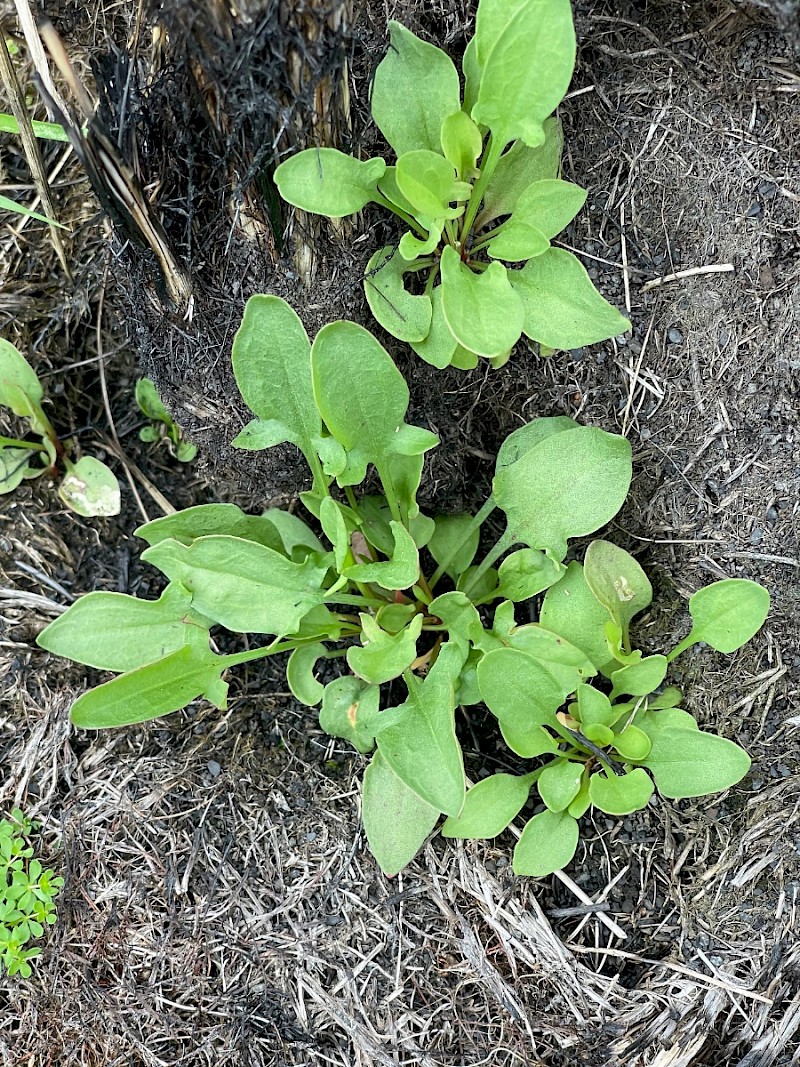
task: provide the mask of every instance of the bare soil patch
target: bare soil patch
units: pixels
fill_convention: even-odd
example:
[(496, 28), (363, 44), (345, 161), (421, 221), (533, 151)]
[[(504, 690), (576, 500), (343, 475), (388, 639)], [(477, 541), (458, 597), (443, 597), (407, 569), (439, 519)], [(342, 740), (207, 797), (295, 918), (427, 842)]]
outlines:
[[(401, 878), (385, 880), (366, 850), (356, 808), (362, 758), (324, 736), (289, 696), (278, 666), (235, 674), (227, 715), (197, 705), (162, 722), (106, 735), (79, 734), (68, 725), (69, 702), (94, 679), (36, 649), (34, 634), (74, 597), (97, 587), (152, 595), (154, 574), (138, 563), (138, 507), (127, 490), (121, 518), (98, 523), (64, 515), (43, 485), (0, 498), (0, 810), (19, 802), (44, 822), (43, 850), (67, 877), (59, 923), (31, 981), (0, 983), (0, 1051), (8, 1063), (247, 1065), (593, 1065), (789, 1067), (800, 1050), (798, 899), (800, 884), (800, 679), (800, 431), (798, 427), (800, 352), (800, 71), (787, 39), (752, 12), (726, 6), (581, 2), (575, 12), (582, 50), (571, 97), (565, 104), (566, 175), (590, 189), (588, 206), (568, 236), (608, 298), (628, 307), (635, 329), (628, 340), (537, 362), (521, 350), (502, 372), (440, 375), (411, 363), (415, 412), (444, 439), (430, 489), (440, 506), (472, 505), (489, 484), (497, 441), (533, 414), (566, 414), (628, 434), (635, 447), (633, 495), (611, 532), (650, 572), (658, 595), (642, 632), (654, 652), (682, 629), (689, 593), (718, 576), (750, 576), (769, 587), (774, 609), (762, 634), (733, 658), (698, 650), (684, 660), (680, 681), (698, 718), (749, 747), (755, 769), (742, 785), (710, 801), (664, 802), (626, 820), (585, 819), (584, 843), (569, 874), (595, 904), (590, 911), (560, 881), (517, 879), (508, 865), (513, 838), (464, 846), (434, 838)], [(255, 245), (234, 228), (222, 272), (200, 267), (222, 235), (203, 230), (191, 264), (199, 292), (192, 323), (166, 319), (143, 264), (114, 244), (109, 282), (140, 274), (132, 302), (108, 284), (98, 352), (95, 328), (106, 253), (79, 169), (71, 162), (58, 189), (74, 227), (75, 287), (65, 292), (52, 254), (37, 228), (5, 229), (0, 324), (56, 383), (57, 426), (95, 449), (110, 442), (96, 362), (70, 367), (105, 354), (112, 412), (125, 452), (175, 506), (233, 495), (249, 509), (297, 487), (297, 466), (288, 449), (278, 466), (233, 464), (226, 445), (244, 420), (229, 374), (229, 343), (245, 296), (258, 288), (291, 291), (273, 264), (266, 272)], [(333, 271), (321, 264), (304, 312), (311, 329), (338, 312), (370, 324), (356, 279), (385, 223), (367, 214), (360, 230), (329, 233)], [(134, 349), (206, 452), (205, 467), (187, 469), (138, 443), (132, 395)], [(457, 49), (467, 23), (466, 8), (435, 5), (409, 23)], [(356, 89), (383, 45), (383, 7), (349, 46)], [(476, 766), (504, 755), (486, 746), (476, 717), (468, 757)], [(1, 165), (11, 181), (22, 181), (19, 159), (5, 142)], [(177, 234), (181, 203), (163, 195), (166, 223)], [(355, 93), (354, 139), (362, 145), (369, 134)], [(73, 33), (87, 46), (87, 29), (73, 11)], [(623, 928), (625, 940), (610, 934), (599, 913)]]

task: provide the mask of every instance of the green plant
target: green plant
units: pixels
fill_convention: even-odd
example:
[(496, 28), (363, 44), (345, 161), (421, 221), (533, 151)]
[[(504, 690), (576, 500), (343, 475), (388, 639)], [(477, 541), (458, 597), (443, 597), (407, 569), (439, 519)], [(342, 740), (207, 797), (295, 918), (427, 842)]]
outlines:
[[(558, 178), (563, 138), (559, 121), (551, 115), (567, 91), (574, 67), (575, 43), (570, 0), (479, 0), (475, 32), (462, 59), (465, 82), (463, 102), (457, 69), (445, 52), (418, 38), (398, 22), (391, 22), (390, 50), (376, 70), (372, 95), (372, 117), (398, 158), (392, 167), (379, 157), (361, 161), (332, 148), (310, 148), (280, 163), (273, 176), (282, 198), (303, 210), (336, 218), (351, 214), (373, 201), (393, 212), (410, 228), (397, 245), (378, 249), (369, 261), (364, 281), (367, 300), (377, 321), (434, 367), (473, 368), (483, 356), (495, 366), (503, 365), (521, 334), (539, 343), (541, 353), (581, 347), (625, 332), (631, 324), (598, 293), (577, 257), (550, 243), (584, 205), (585, 191)], [(413, 291), (405, 286), (408, 277), (419, 277)]]
[(181, 462), (191, 462), (198, 452), (195, 445), (183, 439), (181, 429), (164, 406), (153, 382), (146, 377), (137, 381), (135, 389), (135, 398), (140, 410), (153, 424), (142, 427), (139, 432), (140, 439), (145, 442), (153, 442), (165, 439), (172, 454)]
[(33, 849), (26, 840), (37, 826), (18, 809), (14, 809), (10, 819), (0, 820), (0, 976), (4, 971), (11, 975), (19, 974), (26, 979), (32, 972), (29, 961), (41, 954), (40, 948), (25, 948), (30, 941), (42, 937), (46, 926), (56, 923), (55, 899), (64, 882), (63, 878), (55, 877), (52, 871), (43, 868), (38, 860), (33, 858)]
[[(37, 641), (44, 649), (119, 676), (82, 695), (72, 707), (72, 722), (86, 729), (125, 725), (169, 714), (201, 696), (224, 708), (227, 667), (288, 651), (287, 680), (298, 701), (320, 708), (320, 726), (365, 753), (375, 751), (364, 778), (363, 817), (369, 845), (385, 872), (396, 872), (409, 861), (444, 812), (446, 836), (495, 836), (521, 811), (534, 782), (548, 810), (530, 820), (514, 857), (517, 872), (542, 875), (569, 862), (577, 842), (577, 820), (591, 804), (616, 815), (645, 805), (655, 782), (667, 797), (701, 795), (728, 787), (747, 773), (748, 756), (732, 742), (698, 730), (673, 689), (661, 690), (669, 661), (698, 640), (729, 653), (755, 633), (766, 615), (769, 597), (756, 583), (734, 579), (702, 589), (690, 602), (694, 630), (669, 656), (644, 656), (630, 647), (629, 623), (650, 601), (650, 585), (633, 557), (603, 540), (590, 544), (583, 563), (564, 563), (570, 538), (587, 536), (609, 521), (625, 500), (631, 476), (631, 448), (624, 438), (561, 417), (536, 419), (510, 434), (498, 453), (491, 497), (475, 516), (427, 516), (415, 503), (426, 451), (438, 444), (431, 432), (405, 423), (409, 391), (388, 354), (368, 331), (350, 321), (328, 324), (310, 342), (295, 312), (276, 296), (252, 296), (232, 348), (238, 389), (256, 418), (233, 441), (238, 448), (259, 449), (289, 441), (303, 451), (313, 474), (312, 489), (300, 495), (317, 528), (281, 509), (250, 517), (231, 504), (204, 505), (146, 524), (137, 532), (149, 545), (142, 557), (164, 572), (170, 583), (155, 603), (116, 593), (90, 592), (45, 629)], [(462, 752), (456, 734), (456, 708), (481, 702), (489, 707), (509, 748), (521, 758), (546, 758), (547, 764), (523, 776), (500, 774), (466, 791)], [(272, 634), (267, 646), (221, 655), (209, 648), (210, 628), (215, 624), (235, 633)], [(477, 564), (481, 526), (496, 508), (505, 514), (505, 532)], [(539, 622), (517, 625), (514, 605), (545, 593)], [(344, 662), (345, 670), (324, 685), (314, 674), (319, 661)], [(382, 483), (382, 495), (355, 493), (371, 464)], [(498, 602), (490, 622), (485, 609)]]
[(36, 374), (27, 361), (11, 343), (0, 337), (0, 404), (10, 408), (14, 415), (28, 420), (31, 431), (39, 440), (29, 440), (0, 436), (0, 494), (10, 493), (25, 479), (37, 478), (44, 474), (55, 476), (61, 467), (65, 473), (57, 489), (63, 504), (81, 516), (116, 515), (120, 509), (120, 492), (118, 482), (110, 469), (95, 457), (85, 456), (74, 462), (67, 456), (66, 449), (43, 410), (44, 390)]

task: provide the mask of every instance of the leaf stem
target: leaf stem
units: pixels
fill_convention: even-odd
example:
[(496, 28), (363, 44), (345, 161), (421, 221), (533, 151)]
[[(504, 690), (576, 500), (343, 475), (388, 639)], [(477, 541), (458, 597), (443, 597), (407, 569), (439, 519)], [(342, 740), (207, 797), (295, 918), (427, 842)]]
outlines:
[(27, 450), (47, 454), (46, 448), (40, 443), (28, 441), (2, 436), (0, 436), (0, 447), (6, 447), (19, 448)]
[(698, 642), (698, 638), (695, 637), (692, 630), (666, 657), (668, 663), (671, 663), (678, 656)]
[(389, 210), (400, 218), (415, 231), (420, 238), (425, 239), (429, 236), (418, 222), (410, 215), (392, 203), (377, 190), (373, 195), (373, 201), (383, 207)]
[(506, 530), (471, 576), (469, 584), (463, 591), (468, 598), (470, 597), (470, 591), (478, 584), (480, 580), (502, 554), (508, 550), (515, 542), (508, 528)]
[(450, 552), (439, 565), (432, 575), (428, 583), (431, 592), (445, 572), (474, 531), (480, 527), (496, 507), (493, 497), (490, 495), (486, 502), (465, 529), (460, 539)]
[(505, 147), (501, 142), (495, 140), (491, 133), (487, 142), (480, 174), (473, 188), (472, 194), (464, 216), (460, 234), (460, 243), (463, 248), (467, 240), (489, 182)]

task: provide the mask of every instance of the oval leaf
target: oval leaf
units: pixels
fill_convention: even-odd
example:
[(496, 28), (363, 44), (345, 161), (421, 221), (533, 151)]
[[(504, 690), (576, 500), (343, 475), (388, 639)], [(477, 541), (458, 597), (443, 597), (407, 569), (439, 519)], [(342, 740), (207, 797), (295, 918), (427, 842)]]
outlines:
[(556, 759), (543, 768), (537, 783), (538, 790), (542, 800), (550, 811), (559, 812), (565, 810), (578, 794), (585, 765), (564, 759)]
[(563, 134), (560, 121), (552, 116), (543, 123), (545, 142), (534, 149), (517, 140), (501, 157), (489, 181), (480, 212), (476, 220), (476, 230), (479, 231), (496, 218), (512, 214), (520, 196), (531, 183), (539, 180), (556, 178), (559, 174), (561, 154), (563, 147)]
[(562, 561), (567, 549), (567, 539), (591, 533), (612, 519), (625, 500), (631, 480), (631, 447), (626, 439), (592, 427), (579, 428), (551, 435), (515, 462), (497, 473), (493, 483), (493, 497), (507, 515), (509, 544), (520, 543), (544, 550), (555, 560)]
[(588, 546), (584, 560), (584, 577), (593, 595), (608, 612), (610, 617), (622, 630), (624, 641), (627, 645), (629, 625), (633, 617), (652, 602), (652, 586), (643, 569), (629, 553), (607, 541), (595, 540)]
[(241, 324), (234, 338), (232, 354), (233, 370), (240, 393), (251, 411), (271, 428), (271, 436), (257, 447), (268, 447), (286, 440), (295, 444), (308, 456), (314, 452), (314, 442), (321, 434), (321, 420), (315, 404), (311, 380), (311, 346), (305, 330), (299, 318), (290, 306), (280, 297), (256, 294), (248, 299)]
[(440, 129), (445, 118), (460, 107), (460, 88), (457, 70), (448, 55), (435, 46), (420, 39), (400, 23), (390, 21), (390, 45), (386, 56), (377, 67), (372, 88), (371, 108), (374, 121), (398, 157), (409, 151), (420, 148), (438, 152), (440, 148)]
[(431, 298), (425, 294), (413, 295), (404, 287), (403, 276), (411, 264), (393, 246), (386, 246), (374, 254), (367, 265), (364, 280), (365, 294), (371, 310), (376, 319), (386, 330), (399, 339), (408, 342), (421, 342), (426, 338), (431, 328), (432, 308)]
[(526, 336), (554, 350), (568, 350), (575, 349), (619, 335), (630, 329), (630, 322), (602, 297), (594, 286), (585, 269), (576, 257), (563, 249), (551, 247), (543, 254), (528, 261), (522, 269), (509, 273), (510, 282), (522, 301), (524, 319), (522, 329)]
[(89, 517), (118, 515), (120, 511), (120, 489), (118, 481), (108, 466), (92, 456), (84, 456), (76, 463), (70, 466), (58, 489), (58, 494), (63, 503), (78, 515)]
[(640, 767), (622, 775), (608, 776), (602, 772), (595, 773), (589, 780), (589, 795), (591, 803), (605, 813), (612, 815), (626, 815), (646, 807), (654, 791), (653, 783), (647, 772)]
[(467, 791), (461, 814), (457, 817), (449, 817), (443, 824), (441, 832), (445, 838), (474, 839), (494, 838), (506, 829), (523, 808), (528, 798), (530, 787), (529, 778), (503, 773), (498, 773), (483, 779)]
[(607, 676), (619, 666), (612, 654), (604, 629), (608, 617), (607, 613), (592, 594), (585, 580), (581, 564), (571, 561), (564, 576), (546, 592), (540, 615), (541, 625), (564, 638), (583, 652), (600, 672)]
[(519, 338), (523, 320), (522, 304), (510, 283), (506, 269), (499, 263), (492, 263), (484, 273), (477, 274), (461, 261), (459, 254), (448, 245), (442, 252), (441, 261), (443, 310), (447, 324), (456, 340), (471, 352), (486, 356), (498, 356), (512, 348)]
[(515, 874), (536, 877), (544, 877), (564, 868), (573, 858), (577, 847), (579, 835), (578, 824), (575, 818), (564, 812), (557, 813), (546, 810), (531, 819), (525, 827), (513, 854), (513, 869)]
[(504, 145), (518, 139), (534, 147), (544, 143), (543, 122), (555, 109), (565, 95), (572, 77), (576, 48), (570, 0), (516, 0), (512, 4), (495, 1), (500, 19), (489, 18), (488, 13), (477, 23), (478, 57), (483, 69), (477, 101), (471, 114), (475, 121), (489, 128), (497, 141)]
[(19, 401), (20, 395), (36, 406), (42, 401), (44, 395), (42, 387), (36, 374), (28, 362), (13, 344), (0, 337), (0, 404), (9, 407), (16, 416), (27, 416), (30, 410), (28, 404), (21, 405)]
[[(650, 770), (660, 792), (666, 797), (674, 799), (703, 796), (724, 790), (738, 782), (749, 772), (751, 761), (746, 752), (732, 741), (695, 729), (668, 727), (658, 731), (652, 739), (652, 749), (642, 764)], [(657, 715), (667, 715), (666, 710)]]
[(736, 651), (756, 634), (766, 619), (770, 606), (770, 596), (766, 589), (757, 583), (744, 579), (727, 579), (714, 583), (698, 591), (690, 598), (689, 609), (693, 622), (691, 637), (694, 642), (703, 641), (717, 651), (728, 654)]
[(398, 778), (379, 751), (373, 757), (364, 774), (362, 793), (362, 818), (369, 848), (385, 875), (398, 874), (415, 856), (436, 824), (440, 813), (424, 801)]
[(319, 716), (320, 727), (329, 735), (347, 740), (360, 752), (367, 753), (374, 748), (375, 725), (379, 716), (380, 688), (347, 674), (330, 682), (324, 688)]
[(333, 148), (310, 148), (291, 157), (279, 165), (274, 174), (274, 179), (283, 200), (303, 210), (332, 218), (339, 218), (357, 212), (373, 200), (377, 192), (377, 184), (386, 170), (386, 163), (380, 158), (360, 161)]
[(125, 672), (158, 660), (188, 644), (208, 643), (208, 629), (193, 616), (190, 596), (178, 586), (170, 584), (156, 601), (146, 601), (126, 594), (96, 591), (83, 596), (38, 635), (37, 644), (51, 653), (102, 670)]
[(486, 654), (478, 665), (477, 672), (482, 698), (492, 712), (501, 723), (507, 723), (517, 730), (553, 723), (555, 712), (563, 702), (562, 686), (546, 668), (525, 653), (511, 648), (500, 648)]
[(396, 178), (400, 191), (413, 206), (416, 214), (435, 220), (454, 219), (463, 213), (463, 207), (452, 207), (451, 202), (468, 200), (472, 186), (456, 179), (453, 165), (438, 152), (426, 150), (414, 150), (399, 156), (396, 167)]
[(292, 693), (299, 702), (307, 706), (314, 706), (322, 700), (324, 692), (324, 687), (317, 679), (314, 674), (314, 669), (318, 660), (325, 655), (326, 649), (322, 643), (318, 642), (300, 646), (293, 651), (289, 657), (286, 668), (286, 674), (287, 682)]

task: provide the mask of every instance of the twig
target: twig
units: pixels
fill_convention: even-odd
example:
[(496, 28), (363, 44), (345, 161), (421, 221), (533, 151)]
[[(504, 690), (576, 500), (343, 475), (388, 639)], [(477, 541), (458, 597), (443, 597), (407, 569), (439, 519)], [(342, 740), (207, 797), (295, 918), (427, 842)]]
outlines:
[(665, 284), (678, 280), (709, 274), (734, 272), (734, 264), (728, 263), (726, 264), (711, 264), (679, 271), (650, 280), (643, 285), (640, 291), (644, 293)]
[[(653, 959), (619, 949), (569, 945), (571, 952), (603, 955), (630, 960), (639, 963), (666, 969), (693, 979), (699, 983), (713, 986), (771, 1006), (775, 1003), (771, 998), (738, 985), (732, 982), (706, 975), (687, 967), (670, 961)], [(599, 919), (603, 913), (598, 913)]]

